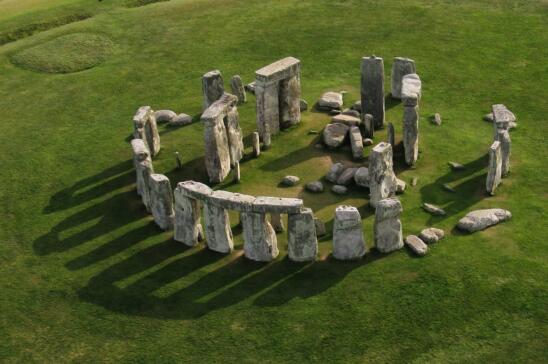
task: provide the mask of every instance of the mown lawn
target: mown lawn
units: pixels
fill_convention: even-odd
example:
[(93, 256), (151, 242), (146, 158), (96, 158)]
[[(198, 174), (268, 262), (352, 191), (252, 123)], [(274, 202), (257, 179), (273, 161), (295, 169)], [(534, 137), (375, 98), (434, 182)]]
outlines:
[[(403, 1), (322, 0), (244, 1), (172, 0), (134, 8), (128, 1), (55, 0), (51, 2), (0, 0), (0, 35), (16, 34), (18, 38), (0, 46), (0, 92), (2, 164), (0, 177), (0, 362), (343, 362), (548, 362), (548, 317), (547, 170), (548, 8), (545, 1)], [(409, 183), (414, 176), (420, 179), (402, 195), (404, 235), (415, 234), (428, 225), (443, 228), (448, 236), (420, 260), (404, 250), (386, 256), (373, 252), (360, 262), (346, 263), (331, 260), (331, 236), (320, 239), (320, 260), (311, 264), (294, 264), (285, 257), (285, 234), (279, 234), (280, 258), (269, 264), (252, 263), (242, 256), (242, 235), (236, 226), (237, 251), (226, 257), (200, 247), (188, 249), (154, 226), (136, 195), (129, 142), (134, 112), (141, 104), (196, 115), (196, 123), (174, 130), (161, 125), (162, 151), (154, 163), (156, 171), (169, 175), (173, 184), (186, 179), (205, 180), (203, 157), (203, 129), (198, 120), (201, 109), (201, 74), (218, 67), (224, 74), (226, 87), (231, 74), (240, 74), (246, 83), (252, 81), (255, 70), (288, 54), (301, 59), (303, 96), (312, 105), (324, 90), (346, 90), (345, 105), (359, 99), (360, 58), (371, 53), (385, 58), (387, 93), (393, 56), (415, 58), (423, 83), (421, 106), (421, 153), (416, 169), (397, 164), (398, 177)], [(367, 204), (367, 191), (355, 187), (343, 198), (328, 191), (316, 196), (303, 191), (303, 183), (321, 178), (333, 161), (349, 159), (349, 151), (331, 153), (314, 147), (319, 137), (308, 130), (320, 130), (329, 120), (325, 114), (307, 111), (300, 125), (278, 135), (267, 152), (242, 163), (242, 184), (226, 183), (218, 187), (254, 195), (300, 196), (331, 229), (335, 206), (351, 203), (361, 211), (368, 248), (372, 246), (373, 215)], [(14, 65), (25, 50), (36, 62), (44, 59), (42, 43), (75, 33), (109, 38), (109, 51), (95, 67), (74, 73), (43, 73)], [(481, 119), (493, 103), (504, 103), (517, 115), (519, 127), (512, 131), (512, 172), (492, 198), (485, 195), (486, 153), (492, 138), (492, 125)], [(457, 220), (471, 209), (501, 207), (514, 213), (511, 221), (469, 236), (454, 230)], [(248, 103), (238, 109), (249, 149), (249, 134), (255, 130), (255, 98), (250, 94)], [(398, 143), (401, 138), (402, 105), (387, 98), (387, 120), (395, 123)], [(67, 48), (55, 43), (55, 61), (77, 62), (74, 53), (82, 42)], [(87, 19), (42, 31), (37, 25), (76, 15), (89, 14)], [(421, 202), (433, 202), (447, 209), (446, 217), (433, 217), (420, 209)], [(278, 188), (279, 179), (288, 174), (301, 176), (301, 186)], [(453, 160), (467, 165), (463, 172), (450, 172), (447, 162)], [(180, 151), (185, 165), (181, 171), (175, 169), (174, 151)], [(444, 125), (436, 128), (428, 119), (439, 111)], [(91, 49), (81, 46), (82, 57), (95, 57)], [(452, 195), (441, 188), (446, 182), (458, 191)], [(385, 130), (376, 133), (375, 142), (385, 140)]]

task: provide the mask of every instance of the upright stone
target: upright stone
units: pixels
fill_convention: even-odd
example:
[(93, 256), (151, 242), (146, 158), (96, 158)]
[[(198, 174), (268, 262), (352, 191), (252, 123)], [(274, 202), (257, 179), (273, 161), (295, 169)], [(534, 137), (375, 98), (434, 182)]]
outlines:
[(387, 136), (388, 142), (394, 149), (395, 143), (395, 132), (393, 124), (390, 121), (387, 125)]
[(151, 174), (149, 179), (150, 187), (150, 192), (151, 210), (155, 222), (162, 230), (171, 230), (173, 227), (174, 219), (173, 200), (172, 191), (169, 179), (165, 175), (157, 174)]
[(489, 150), (489, 161), (487, 177), (486, 182), (486, 189), (489, 194), (494, 195), (496, 189), (500, 183), (501, 179), (502, 164), (501, 151), (501, 146), (499, 141), (495, 141), (491, 146)]
[(361, 67), (361, 98), (362, 114), (369, 114), (373, 115), (374, 125), (376, 129), (384, 127), (385, 110), (384, 89), (384, 66), (382, 58), (373, 56), (369, 57), (363, 57)]
[(301, 94), (300, 77), (297, 75), (290, 78), (280, 81), (279, 88), (280, 118), (280, 127), (285, 128), (298, 124), (300, 121), (300, 98)]
[(231, 166), (233, 167), (243, 158), (244, 148), (242, 132), (239, 122), (239, 114), (236, 106), (232, 103), (233, 99), (229, 97), (226, 98), (230, 100), (226, 110), (226, 117), (224, 118), (225, 126), (227, 133)]
[(403, 126), (403, 141), (405, 156), (405, 162), (410, 166), (414, 165), (418, 159), (419, 143), (419, 109), (416, 98), (409, 97), (404, 99)]
[(362, 114), (363, 116), (363, 123), (365, 131), (366, 136), (369, 138), (373, 138), (374, 136), (374, 129), (375, 129), (373, 117), (371, 114)]
[(353, 159), (357, 160), (361, 160), (363, 157), (363, 151), (364, 149), (362, 136), (358, 126), (352, 126), (349, 131), (350, 141), (352, 152)]
[(290, 260), (299, 262), (315, 260), (318, 250), (318, 244), (316, 236), (316, 232), (314, 216), (312, 210), (308, 208), (304, 208), (300, 213), (288, 215), (288, 255)]
[(333, 230), (333, 257), (340, 260), (353, 260), (361, 258), (366, 253), (366, 249), (361, 218), (359, 212), (355, 207), (342, 205), (337, 207), (335, 213), (335, 218)]
[(270, 223), (268, 222), (264, 213), (248, 212), (242, 212), (241, 217), (244, 239), (244, 254), (248, 259), (267, 262), (272, 260), (278, 256), (279, 252), (277, 245), (277, 241), (276, 234)]
[(145, 181), (142, 174), (139, 170), (140, 166), (140, 162), (147, 161), (151, 162), (150, 152), (149, 151), (144, 140), (140, 139), (133, 139), (131, 142), (133, 153), (133, 161), (136, 173), (136, 187), (138, 195), (142, 196), (144, 192), (145, 185)]
[(234, 94), (238, 99), (238, 104), (242, 104), (242, 103), (246, 102), (246, 95), (243, 83), (241, 77), (238, 75), (234, 75), (231, 80), (231, 86), (232, 94)]
[(259, 135), (257, 132), (253, 132), (252, 135), (252, 145), (253, 153), (254, 157), (258, 157), (260, 154), (260, 140)]
[(158, 132), (157, 125), (153, 110), (148, 106), (142, 106), (137, 111), (133, 118), (134, 128), (134, 138), (143, 139), (146, 143), (146, 145), (150, 152), (151, 157), (158, 155), (160, 148), (160, 137)]
[[(174, 233), (174, 240), (181, 242), (188, 246), (193, 246), (197, 245), (203, 233), (202, 226), (200, 222), (201, 210), (199, 201), (187, 195), (185, 186), (186, 182), (180, 182), (177, 186), (174, 192), (175, 208)], [(209, 187), (201, 184), (203, 189), (211, 191)]]
[(151, 198), (150, 185), (150, 178), (154, 171), (151, 159), (146, 159), (141, 161), (136, 164), (137, 179), (142, 181), (141, 198), (142, 202), (146, 209), (149, 214), (152, 210)]
[(206, 237), (207, 246), (210, 250), (222, 253), (230, 253), (233, 249), (233, 240), (228, 211), (225, 209), (212, 203), (208, 199), (203, 203), (204, 207), (205, 235)]
[(270, 216), (271, 220), (271, 224), (275, 232), (278, 233), (285, 231), (285, 229), (281, 216), (281, 214), (277, 213), (271, 213)]
[(399, 218), (402, 211), (402, 206), (399, 200), (395, 198), (389, 198), (378, 201), (375, 212), (374, 234), (375, 246), (379, 252), (386, 253), (403, 248), (402, 224)]
[(221, 98), (224, 93), (224, 84), (221, 72), (218, 70), (213, 70), (203, 75), (202, 80), (202, 88), (204, 100), (203, 101), (203, 110), (205, 110), (212, 104), (216, 101)]
[(511, 143), (510, 135), (508, 131), (509, 130), (499, 129), (497, 133), (497, 139), (500, 143), (501, 149), (501, 177), (505, 177), (509, 174), (510, 168)]
[(370, 203), (374, 208), (380, 200), (394, 196), (397, 188), (397, 181), (393, 169), (393, 155), (391, 145), (385, 142), (381, 142), (373, 148), (369, 157), (369, 173)]
[(402, 81), (403, 77), (408, 74), (416, 73), (416, 69), (414, 60), (407, 58), (399, 57), (395, 57), (392, 67), (391, 76), (391, 96), (397, 99), (401, 99), (401, 95)]
[(241, 163), (237, 162), (234, 168), (234, 175), (233, 180), (235, 183), (239, 183), (241, 181), (241, 177), (240, 164)]

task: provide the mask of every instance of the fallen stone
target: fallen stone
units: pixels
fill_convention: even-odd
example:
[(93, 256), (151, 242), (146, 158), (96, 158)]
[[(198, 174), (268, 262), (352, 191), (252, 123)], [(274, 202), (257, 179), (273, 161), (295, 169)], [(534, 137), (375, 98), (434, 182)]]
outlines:
[(324, 188), (322, 182), (318, 181), (312, 181), (314, 182), (310, 182), (305, 185), (306, 190), (310, 191), (311, 192), (318, 193), (323, 192)]
[(423, 229), (419, 235), (419, 238), (424, 242), (428, 244), (436, 243), (444, 237), (444, 231), (440, 229), (432, 227), (424, 229)]
[(157, 174), (151, 174), (149, 181), (151, 210), (155, 223), (163, 230), (169, 230), (173, 229), (174, 220), (173, 199), (172, 191), (169, 179), (165, 175)]
[(354, 110), (360, 113), (361, 113), (362, 109), (361, 104), (361, 100), (357, 100), (359, 101), (354, 102), (354, 104), (350, 107)]
[(357, 126), (351, 126), (349, 132), (349, 136), (352, 153), (352, 156), (354, 160), (359, 160), (363, 159), (363, 153), (364, 149), (362, 137), (360, 130)]
[(329, 124), (324, 128), (323, 135), (323, 140), (326, 145), (330, 148), (336, 148), (342, 145), (346, 138), (349, 128), (349, 127), (343, 124), (339, 123), (332, 123), (334, 124)]
[(300, 99), (300, 108), (301, 112), (304, 111), (308, 110), (308, 102), (306, 100), (302, 99)]
[(492, 209), (488, 209), (476, 210), (469, 213), (459, 220), (457, 227), (462, 230), (469, 232), (473, 232), (483, 230), (489, 227), (510, 219), (512, 215), (510, 211), (498, 208), (494, 208)]
[(348, 126), (356, 126), (360, 125), (361, 121), (359, 117), (357, 117), (341, 113), (332, 117), (331, 123), (339, 123), (344, 124)]
[(316, 236), (315, 220), (312, 210), (309, 208), (303, 208), (300, 213), (288, 215), (288, 256), (290, 260), (298, 262), (312, 261), (315, 260), (318, 252), (318, 244)]
[[(140, 163), (144, 161), (148, 161), (152, 167), (152, 163), (149, 151), (144, 140), (140, 139), (132, 139), (131, 143), (133, 154), (133, 163), (135, 168), (136, 174), (136, 186), (137, 194), (141, 196), (143, 195), (145, 187), (149, 184), (145, 183), (145, 177), (140, 171)], [(146, 180), (148, 180), (147, 176)]]
[(318, 130), (310, 129), (312, 130), (309, 130), (307, 134), (312, 135), (316, 135), (320, 133)]
[(465, 168), (465, 166), (459, 163), (450, 161), (448, 163), (452, 170), (457, 171), (466, 169)]
[(403, 180), (396, 178), (396, 194), (403, 194), (406, 188), (406, 184)]
[(296, 176), (289, 175), (287, 176), (286, 176), (282, 179), (281, 184), (288, 187), (297, 185), (300, 181), (300, 178)]
[(315, 226), (316, 236), (322, 236), (326, 235), (326, 228), (324, 223), (321, 219), (317, 218), (314, 218), (314, 222)]
[(328, 172), (325, 177), (326, 180), (333, 183), (336, 183), (339, 177), (343, 172), (345, 170), (345, 166), (341, 163), (336, 163), (332, 164)]
[(343, 112), (339, 109), (332, 109), (328, 111), (328, 114), (334, 116), (334, 115), (338, 115), (342, 113)]
[(171, 110), (159, 110), (154, 112), (154, 116), (156, 119), (157, 123), (170, 122), (178, 115), (173, 111)]
[(333, 258), (341, 260), (352, 260), (359, 259), (365, 255), (367, 250), (366, 251), (365, 241), (360, 213), (355, 207), (343, 205), (336, 207), (333, 231)]
[(369, 188), (370, 181), (369, 170), (367, 167), (361, 167), (359, 168), (358, 168), (354, 175), (354, 180), (357, 185), (362, 187), (366, 187)]
[(455, 193), (457, 191), (449, 185), (447, 184), (443, 184), (442, 186), (444, 190), (451, 193)]
[(342, 114), (345, 115), (352, 116), (359, 119), (361, 115), (360, 114), (359, 112), (353, 109), (348, 108), (344, 110), (343, 109)]
[(427, 203), (423, 203), (422, 206), (423, 209), (431, 214), (441, 216), (446, 215), (446, 212), (441, 208), (433, 204)]
[(381, 142), (372, 149), (369, 158), (370, 191), (370, 203), (372, 207), (375, 207), (377, 202), (385, 198), (394, 197), (396, 190), (396, 177), (393, 171), (393, 159), (392, 148), (389, 143)]
[(363, 57), (361, 65), (361, 98), (362, 114), (372, 114), (375, 130), (384, 127), (385, 111), (384, 80), (384, 67), (383, 58), (373, 56), (371, 57)]
[(352, 168), (347, 168), (342, 172), (338, 178), (336, 183), (339, 185), (347, 186), (348, 185), (354, 180), (354, 176), (358, 168), (354, 168), (350, 167)]
[(368, 146), (373, 145), (373, 140), (369, 138), (365, 138), (364, 140), (363, 138), (363, 144), (364, 146)]
[(341, 93), (335, 92), (327, 92), (322, 95), (318, 101), (317, 105), (320, 110), (322, 110), (341, 109), (343, 105), (343, 97)]
[(332, 192), (339, 195), (346, 195), (348, 190), (346, 186), (338, 185), (333, 185), (331, 189)]
[(246, 95), (244, 86), (241, 77), (238, 75), (234, 75), (231, 79), (231, 86), (232, 94), (236, 96), (238, 99), (238, 104), (242, 104), (242, 103), (246, 102)]
[(279, 123), (282, 128), (286, 128), (300, 123), (301, 116), (300, 103), (301, 92), (300, 77), (296, 74), (295, 76), (279, 81), (279, 93), (278, 97), (279, 105)]
[(183, 126), (192, 123), (192, 116), (188, 115), (184, 113), (182, 113), (177, 115), (170, 121), (169, 121), (167, 125), (171, 127)]
[(433, 124), (438, 125), (436, 126), (440, 126), (442, 123), (441, 115), (439, 113), (435, 113), (434, 116), (433, 121), (432, 119)]
[(416, 72), (416, 69), (414, 60), (407, 58), (399, 57), (395, 57), (393, 62), (391, 74), (391, 96), (397, 99), (401, 99), (402, 97), (401, 93), (403, 77), (408, 74), (412, 74)]
[(412, 252), (419, 256), (425, 256), (428, 250), (428, 246), (418, 237), (414, 235), (408, 235), (405, 240), (405, 244), (410, 248)]
[(391, 252), (402, 248), (403, 246), (402, 225), (400, 219), (400, 215), (403, 210), (401, 203), (397, 198), (389, 198), (378, 201), (375, 211), (374, 234), (374, 239), (377, 250), (383, 253)]
[(488, 171), (486, 181), (486, 190), (490, 195), (494, 195), (497, 188), (501, 181), (502, 165), (501, 150), (500, 141), (494, 141), (489, 150), (489, 158)]
[(234, 174), (233, 179), (234, 183), (240, 183), (241, 179), (241, 175), (240, 164), (241, 163), (237, 162), (234, 168)]

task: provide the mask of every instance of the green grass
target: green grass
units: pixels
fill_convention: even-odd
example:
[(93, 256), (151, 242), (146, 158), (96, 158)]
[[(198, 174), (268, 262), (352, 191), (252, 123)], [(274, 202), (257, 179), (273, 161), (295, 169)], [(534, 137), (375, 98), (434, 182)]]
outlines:
[[(0, 107), (2, 114), (0, 192), (0, 362), (394, 362), (544, 362), (548, 361), (546, 204), (547, 72), (547, 3), (540, 1), (329, 1), (325, 0), (243, 1), (173, 0), (130, 9), (124, 1), (52, 1), (50, 8), (25, 0), (0, 16), (0, 32), (85, 10), (94, 17), (44, 31), (0, 46)], [(347, 90), (346, 106), (359, 98), (359, 58), (372, 53), (385, 58), (386, 86), (393, 56), (414, 57), (425, 88), (421, 102), (421, 155), (416, 169), (407, 169), (397, 162), (397, 176), (408, 182), (417, 175), (419, 184), (402, 195), (404, 236), (431, 225), (443, 228), (448, 236), (420, 260), (403, 250), (385, 256), (373, 253), (358, 263), (332, 261), (330, 236), (320, 240), (320, 262), (297, 265), (286, 260), (284, 234), (278, 235), (282, 253), (272, 264), (255, 264), (242, 257), (242, 235), (235, 228), (237, 251), (229, 256), (216, 255), (200, 246), (189, 250), (155, 227), (136, 196), (128, 138), (132, 128), (131, 117), (140, 104), (198, 115), (201, 110), (201, 74), (218, 67), (227, 79), (239, 73), (246, 83), (252, 80), (254, 70), (289, 54), (301, 59), (303, 96), (312, 104), (324, 90)], [(256, 195), (300, 196), (331, 229), (334, 210), (341, 203), (359, 207), (368, 246), (372, 245), (373, 214), (367, 206), (367, 191), (354, 187), (344, 198), (328, 192), (316, 196), (303, 191), (303, 183), (323, 177), (331, 161), (348, 160), (349, 152), (330, 153), (314, 148), (318, 135), (308, 135), (308, 129), (320, 130), (329, 119), (324, 113), (305, 112), (301, 124), (273, 138), (273, 147), (257, 158), (242, 162), (242, 184), (217, 186)], [(9, 58), (71, 34), (102, 34), (116, 45), (103, 63), (82, 72), (62, 74), (34, 72), (15, 66)], [(154, 163), (156, 171), (169, 175), (173, 183), (187, 179), (204, 180), (202, 125), (198, 122), (176, 129), (160, 128), (163, 149)], [(512, 172), (492, 198), (484, 194), (486, 155), (492, 136), (492, 126), (481, 119), (493, 103), (504, 103), (517, 115), (519, 126), (512, 133)], [(474, 208), (503, 207), (513, 212), (513, 219), (483, 232), (464, 236), (453, 229), (459, 218)], [(256, 125), (253, 96), (238, 109), (247, 142)], [(393, 122), (400, 142), (402, 105), (391, 101), (387, 103), (387, 120)], [(419, 207), (424, 201), (439, 204), (449, 213), (444, 217), (431, 217)], [(300, 175), (302, 185), (279, 189), (278, 182), (286, 174)], [(467, 165), (466, 171), (451, 173), (447, 164), (450, 159)], [(174, 151), (179, 151), (186, 165), (182, 171), (175, 170)], [(427, 120), (438, 111), (444, 124), (437, 128)], [(448, 182), (458, 193), (446, 193), (440, 185)], [(376, 133), (375, 143), (385, 139), (385, 130)]]

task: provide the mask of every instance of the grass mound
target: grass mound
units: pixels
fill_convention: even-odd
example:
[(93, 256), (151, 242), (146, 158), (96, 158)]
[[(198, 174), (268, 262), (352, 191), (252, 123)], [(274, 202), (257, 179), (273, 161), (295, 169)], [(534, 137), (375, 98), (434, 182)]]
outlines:
[(96, 34), (84, 33), (75, 33), (59, 37), (55, 39), (24, 50), (15, 54), (11, 57), (11, 61), (16, 65), (23, 68), (41, 72), (52, 73), (70, 73), (80, 71), (91, 68), (103, 62), (111, 51), (113, 47), (112, 41), (105, 36)]

